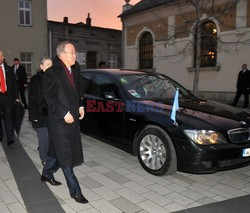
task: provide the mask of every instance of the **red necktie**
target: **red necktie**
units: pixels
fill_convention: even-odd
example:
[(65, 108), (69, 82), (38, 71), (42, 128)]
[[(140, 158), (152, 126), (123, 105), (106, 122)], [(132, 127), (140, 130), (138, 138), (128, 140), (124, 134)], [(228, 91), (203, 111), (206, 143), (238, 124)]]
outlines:
[(0, 78), (1, 92), (4, 93), (6, 92), (6, 86), (3, 72), (2, 66), (0, 66)]

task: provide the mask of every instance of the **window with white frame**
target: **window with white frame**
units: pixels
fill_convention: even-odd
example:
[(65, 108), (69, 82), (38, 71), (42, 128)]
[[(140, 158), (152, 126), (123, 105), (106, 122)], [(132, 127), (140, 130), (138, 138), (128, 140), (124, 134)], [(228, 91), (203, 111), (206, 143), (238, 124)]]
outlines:
[(33, 62), (32, 58), (33, 54), (32, 53), (22, 52), (20, 56), (22, 57), (20, 57), (21, 59), (21, 63), (25, 68), (27, 75), (28, 78), (31, 78), (33, 71), (32, 73)]
[(27, 0), (19, 0), (19, 24), (22, 25), (26, 26), (30, 26), (32, 25), (31, 20), (31, 1)]
[(108, 55), (108, 67), (111, 68), (117, 68), (117, 54), (112, 53)]

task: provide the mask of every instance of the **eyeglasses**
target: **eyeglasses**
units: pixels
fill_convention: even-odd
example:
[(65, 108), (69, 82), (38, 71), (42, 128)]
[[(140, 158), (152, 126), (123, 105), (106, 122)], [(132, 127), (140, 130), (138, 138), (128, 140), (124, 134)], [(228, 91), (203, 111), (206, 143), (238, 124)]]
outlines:
[(73, 55), (77, 55), (77, 52), (69, 52), (65, 51), (62, 53), (67, 53)]

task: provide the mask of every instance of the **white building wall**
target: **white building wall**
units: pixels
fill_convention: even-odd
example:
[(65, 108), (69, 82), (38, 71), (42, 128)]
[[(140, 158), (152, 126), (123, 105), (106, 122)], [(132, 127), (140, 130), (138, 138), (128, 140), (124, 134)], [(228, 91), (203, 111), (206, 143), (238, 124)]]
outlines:
[[(236, 22), (240, 24), (236, 31), (229, 31), (221, 33), (218, 29), (218, 35), (221, 40), (229, 42), (230, 43), (225, 44), (218, 48), (217, 57), (217, 64), (219, 70), (201, 71), (199, 77), (199, 94), (204, 95), (207, 97), (228, 101), (232, 100), (235, 94), (236, 88), (237, 77), (243, 63), (247, 63), (250, 70), (250, 44), (248, 40), (250, 37), (250, 29), (245, 28), (246, 24), (245, 19), (240, 18), (239, 13), (246, 15), (246, 0), (241, 0), (237, 11), (238, 15), (235, 17), (238, 17)], [(180, 55), (173, 57), (168, 57), (179, 50), (183, 49), (184, 45), (192, 40), (191, 36), (180, 40), (175, 40), (175, 44), (170, 44), (166, 41), (158, 42), (154, 42), (154, 70), (158, 72), (166, 74), (184, 86), (188, 89), (192, 90), (193, 86), (194, 72), (188, 71), (188, 68), (193, 67), (193, 54), (192, 50), (184, 55)], [(139, 69), (139, 59), (138, 54), (139, 52), (138, 37), (135, 45), (131, 46), (125, 46), (124, 51), (124, 68), (133, 69)], [(140, 14), (137, 18), (133, 17), (125, 22), (126, 26), (131, 26), (142, 22)], [(155, 18), (155, 11), (150, 13), (147, 17)], [(170, 20), (173, 25), (173, 15)], [(168, 31), (168, 35), (173, 32)], [(154, 37), (153, 32), (152, 35)]]
[(139, 62), (138, 50), (136, 46), (131, 46), (125, 49), (125, 59), (124, 68), (129, 69), (138, 69), (139, 67), (138, 61)]
[[(235, 43), (222, 46), (224, 50), (218, 50), (218, 58), (217, 56), (218, 66), (221, 68), (217, 71), (215, 70), (209, 71), (201, 71), (199, 77), (199, 91), (210, 92), (214, 92), (235, 93), (236, 87), (237, 77), (243, 63), (247, 63), (250, 69), (250, 46), (245, 43), (237, 44)], [(177, 57), (164, 57), (164, 55), (171, 55), (176, 47), (181, 49), (185, 43), (180, 41), (178, 45), (172, 45), (168, 46), (163, 42), (159, 42), (154, 44), (154, 57), (154, 65), (155, 71), (166, 74), (186, 87), (192, 91), (193, 86), (194, 72), (190, 72), (187, 68), (192, 67), (193, 61), (193, 57), (192, 53), (186, 56), (181, 55)], [(130, 46), (125, 49), (125, 60), (124, 67), (130, 69), (138, 69), (138, 63), (139, 59), (138, 54), (138, 46)], [(225, 35), (220, 38), (230, 41), (236, 41), (238, 38), (238, 36), (234, 34), (229, 35)], [(250, 30), (243, 35), (240, 40), (245, 40), (250, 37)]]

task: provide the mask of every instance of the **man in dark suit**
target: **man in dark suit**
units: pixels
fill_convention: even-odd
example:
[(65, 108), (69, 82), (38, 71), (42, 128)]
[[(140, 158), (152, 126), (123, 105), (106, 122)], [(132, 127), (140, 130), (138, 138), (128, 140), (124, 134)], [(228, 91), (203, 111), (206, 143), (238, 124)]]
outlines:
[[(57, 47), (57, 56), (53, 62), (53, 66), (45, 72), (43, 80), (43, 95), (48, 108), (48, 122), (49, 144), (49, 156), (55, 160), (46, 161), (42, 174), (41, 181), (54, 182), (53, 173), (60, 167), (62, 168), (69, 190), (71, 197), (80, 203), (88, 203), (88, 201), (82, 194), (79, 183), (73, 171), (73, 167), (83, 164), (83, 154), (80, 131), (79, 119), (83, 119), (84, 115), (83, 98), (84, 93), (83, 88), (83, 81), (80, 72), (80, 68), (78, 63), (76, 63), (76, 51), (74, 45), (69, 42), (62, 42)], [(51, 184), (55, 186), (60, 184)]]
[[(7, 144), (9, 145), (15, 143), (14, 138), (13, 117), (13, 108), (15, 101), (19, 101), (18, 99), (18, 95), (16, 83), (15, 78), (13, 71), (11, 67), (3, 63), (4, 61), (4, 55), (2, 51), (0, 51), (0, 114), (3, 115), (4, 123), (6, 132)], [(3, 132), (2, 125), (0, 122), (0, 140), (4, 139), (3, 138)]]
[(21, 65), (19, 60), (18, 58), (14, 58), (14, 62), (13, 69), (16, 77), (18, 89), (20, 94), (21, 100), (24, 105), (25, 110), (26, 109), (28, 108), (25, 95), (25, 89), (27, 86), (27, 76), (26, 72), (25, 67)]
[(248, 106), (249, 102), (249, 98), (250, 80), (250, 72), (247, 68), (247, 64), (243, 64), (242, 66), (242, 70), (239, 72), (237, 82), (237, 88), (236, 95), (232, 104), (234, 106), (236, 106), (242, 94), (243, 96), (244, 94), (244, 99), (245, 97), (243, 108), (249, 107)]

